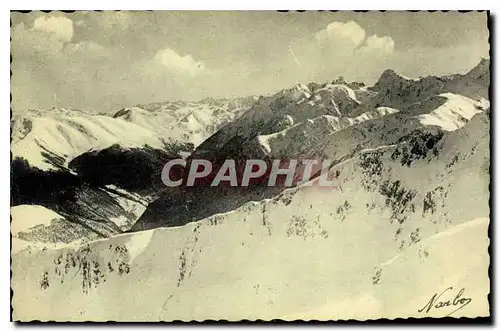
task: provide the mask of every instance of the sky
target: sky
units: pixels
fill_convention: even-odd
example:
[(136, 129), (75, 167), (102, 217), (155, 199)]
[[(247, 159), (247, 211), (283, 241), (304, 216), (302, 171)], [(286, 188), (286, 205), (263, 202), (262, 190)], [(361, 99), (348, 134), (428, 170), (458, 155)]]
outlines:
[(173, 100), (198, 100), (208, 97), (227, 97), (269, 94), (297, 83), (324, 82), (343, 76), (349, 81), (362, 81), (369, 85), (374, 84), (384, 70), (390, 68), (406, 76), (415, 77), (464, 73), (476, 65), (482, 57), (489, 57), (487, 12), (456, 13), (427, 12), (244, 12), (107, 11), (103, 12), (77, 12), (73, 13), (51, 12), (11, 13), (11, 38), (12, 70), (11, 87), (13, 111), (57, 107), (69, 107), (98, 112), (110, 112), (137, 104)]

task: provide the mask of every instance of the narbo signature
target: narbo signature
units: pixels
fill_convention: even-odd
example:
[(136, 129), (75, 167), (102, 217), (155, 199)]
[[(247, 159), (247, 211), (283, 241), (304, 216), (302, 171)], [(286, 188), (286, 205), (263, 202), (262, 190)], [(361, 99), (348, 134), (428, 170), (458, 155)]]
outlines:
[(447, 294), (444, 293), (450, 293), (454, 288), (450, 286), (443, 291), (439, 294), (435, 293), (424, 307), (418, 310), (418, 312), (422, 312), (429, 313), (433, 309), (442, 309), (451, 307), (452, 311), (445, 316), (449, 316), (454, 313), (468, 305), (473, 299), (463, 296), (465, 288), (460, 289), (453, 298)]

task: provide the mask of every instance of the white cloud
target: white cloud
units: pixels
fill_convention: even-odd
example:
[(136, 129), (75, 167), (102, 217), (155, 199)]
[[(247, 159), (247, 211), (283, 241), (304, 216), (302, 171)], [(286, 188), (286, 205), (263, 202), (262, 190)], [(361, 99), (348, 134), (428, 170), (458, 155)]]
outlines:
[(392, 38), (388, 36), (383, 36), (373, 35), (366, 37), (366, 32), (360, 25), (353, 21), (345, 22), (331, 22), (325, 29), (321, 30), (314, 35), (314, 38), (321, 48), (328, 48), (334, 50), (336, 54), (348, 53), (355, 49), (357, 54), (376, 53), (382, 53), (389, 54), (394, 51), (394, 42)]
[[(365, 38), (365, 30), (354, 21), (350, 21), (345, 23), (341, 22), (333, 22), (329, 24), (326, 28), (316, 33), (315, 36), (316, 41), (321, 45), (328, 46), (338, 46), (334, 44), (343, 44), (341, 45), (354, 48), (361, 44)], [(349, 44), (351, 45), (344, 45)]]
[[(48, 56), (54, 60), (60, 61), (66, 59), (70, 61), (75, 56), (81, 56), (83, 60), (87, 57), (105, 56), (110, 54), (110, 49), (92, 41), (68, 42), (69, 38), (69, 34), (64, 35), (58, 30), (54, 28), (55, 34), (48, 28), (41, 29), (40, 27), (47, 23), (39, 23), (43, 21), (35, 21), (35, 25), (31, 28), (27, 28), (22, 22), (13, 28), (12, 35), (13, 40), (12, 45), (13, 53), (19, 57), (26, 56), (37, 56), (36, 53), (42, 56)], [(53, 23), (48, 23), (47, 27), (54, 27)]]
[(385, 36), (380, 37), (376, 35), (372, 35), (366, 39), (364, 44), (358, 51), (361, 53), (370, 53), (375, 52), (389, 54), (393, 53), (395, 44), (391, 37)]
[(395, 46), (393, 39), (389, 36), (368, 35), (366, 31), (357, 23), (353, 21), (343, 22), (333, 21), (324, 28), (311, 35), (308, 40), (299, 39), (297, 44), (293, 46), (294, 53), (301, 62), (301, 69), (288, 63), (284, 65), (283, 72), (293, 72), (295, 80), (323, 82), (342, 75), (349, 80), (360, 80), (377, 75), (384, 68), (394, 52)]
[(33, 30), (42, 31), (53, 35), (62, 42), (68, 42), (72, 40), (73, 34), (73, 21), (65, 17), (53, 16), (45, 17), (47, 16), (41, 16), (34, 20)]
[(187, 54), (183, 56), (180, 55), (175, 51), (169, 48), (164, 49), (159, 51), (155, 54), (154, 60), (158, 63), (172, 70), (193, 76), (200, 74), (205, 71), (205, 64), (201, 61), (196, 61), (191, 55)]
[[(298, 81), (305, 83), (313, 81), (320, 83), (330, 81), (341, 75), (348, 80), (364, 81), (372, 85), (384, 70), (390, 67), (405, 75), (413, 77), (429, 74), (445, 74), (467, 71), (477, 63), (480, 55), (488, 53), (489, 45), (484, 39), (466, 40), (458, 45), (406, 49), (396, 47), (391, 35), (378, 35), (366, 31), (356, 22), (330, 22), (307, 34), (297, 29), (294, 37), (272, 45), (267, 56), (263, 56), (261, 41), (250, 36), (260, 31), (235, 31), (234, 39), (241, 32), (240, 38), (252, 37), (234, 50), (218, 50), (212, 45), (226, 38), (202, 40), (198, 29), (184, 32), (177, 18), (170, 20), (153, 19), (145, 13), (123, 12), (90, 12), (71, 15), (34, 13), (31, 17), (37, 18), (35, 28), (26, 18), (13, 20), (11, 49), (13, 55), (12, 76), (13, 103), (16, 108), (49, 108), (53, 106), (73, 106), (77, 108), (107, 110), (155, 100), (182, 99), (200, 99), (207, 96), (266, 94), (288, 86)], [(186, 54), (179, 33), (202, 42), (204, 57), (195, 53)], [(239, 54), (246, 46), (249, 54)], [(271, 36), (268, 42), (273, 43), (275, 36)], [(278, 38), (288, 38), (288, 34)]]

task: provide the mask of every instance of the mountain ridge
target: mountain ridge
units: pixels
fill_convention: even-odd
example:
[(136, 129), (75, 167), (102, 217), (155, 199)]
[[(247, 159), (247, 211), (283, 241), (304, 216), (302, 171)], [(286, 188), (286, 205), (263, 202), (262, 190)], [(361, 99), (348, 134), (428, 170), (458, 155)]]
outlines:
[[(408, 79), (391, 70), (385, 71), (372, 88), (358, 82), (348, 83), (342, 77), (323, 84), (299, 84), (266, 96), (218, 100), (211, 98), (198, 102), (169, 102), (145, 104), (119, 110), (109, 116), (93, 115), (81, 110), (55, 109), (48, 115), (61, 117), (64, 127), (50, 122), (51, 133), (45, 141), (28, 136), (39, 128), (37, 120), (46, 116), (43, 111), (34, 111), (13, 121), (13, 158), (23, 158), (23, 153), (30, 152), (27, 164), (16, 162), (12, 172), (15, 189), (12, 196), (14, 204), (40, 204), (75, 221), (90, 225), (96, 231), (101, 228), (100, 223), (108, 224), (115, 231), (99, 230), (99, 236), (110, 236), (129, 229), (140, 230), (142, 224), (152, 228), (164, 225), (179, 225), (233, 209), (250, 200), (259, 200), (275, 196), (284, 189), (253, 188), (248, 191), (222, 192), (216, 188), (211, 194), (201, 187), (186, 191), (165, 187), (160, 180), (161, 169), (166, 161), (177, 158), (187, 158), (188, 163), (194, 158), (205, 158), (218, 163), (226, 158), (241, 160), (248, 158), (282, 158), (327, 158), (338, 161), (357, 154), (362, 150), (395, 144), (402, 138), (425, 132), (436, 136), (440, 129), (456, 130), (465, 124), (473, 115), (490, 109), (488, 103), (482, 96), (475, 100), (444, 92), (449, 87), (470, 87), (472, 91), (469, 95), (483, 95), (489, 84), (489, 60), (483, 60), (466, 74), (440, 78), (434, 77)], [(95, 133), (108, 133), (113, 126), (101, 123), (102, 119), (118, 121), (123, 129), (105, 143)], [(170, 133), (171, 122), (187, 135), (186, 143), (164, 140)], [(104, 215), (97, 215), (88, 208), (97, 197), (111, 207)], [(46, 167), (36, 170), (37, 163), (30, 164), (33, 149), (18, 146), (28, 138), (29, 146), (39, 150), (39, 158)], [(121, 140), (137, 126), (145, 130), (142, 138)], [(33, 182), (46, 183), (44, 189), (18, 181), (29, 174)], [(130, 193), (122, 197), (114, 197), (108, 186), (112, 186)], [(54, 150), (54, 142), (61, 136), (68, 145)], [(204, 127), (199, 127), (203, 120), (210, 116), (218, 118)], [(36, 197), (41, 189), (53, 194), (52, 198)], [(80, 140), (74, 138), (75, 133), (89, 136), (83, 146)], [(195, 136), (200, 134), (207, 138), (198, 146)], [(219, 198), (207, 205), (201, 197)], [(422, 84), (426, 85), (424, 94), (416, 95)], [(145, 200), (147, 207), (136, 203), (135, 195), (140, 200)], [(193, 124), (191, 132), (182, 124)], [(228, 200), (231, 195), (240, 197), (232, 202)], [(56, 182), (49, 183), (41, 178), (49, 178)], [(147, 219), (152, 217), (157, 222), (151, 223)], [(131, 209), (132, 213), (125, 211), (122, 206)], [(399, 109), (387, 105), (400, 105)], [(444, 115), (448, 119), (441, 123)]]

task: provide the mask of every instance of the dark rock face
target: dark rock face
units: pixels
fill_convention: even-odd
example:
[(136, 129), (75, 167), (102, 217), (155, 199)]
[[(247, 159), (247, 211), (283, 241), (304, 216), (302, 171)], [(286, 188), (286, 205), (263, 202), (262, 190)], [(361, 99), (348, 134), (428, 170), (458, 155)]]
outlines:
[(82, 184), (79, 177), (68, 172), (52, 171), (44, 171), (31, 167), (25, 159), (17, 158), (12, 161), (11, 168), (11, 205), (49, 203), (50, 206), (61, 204), (67, 199), (67, 194), (73, 191)]
[(11, 205), (30, 204), (42, 205), (61, 214), (70, 222), (78, 224), (101, 237), (105, 237), (123, 232), (111, 219), (120, 218), (131, 225), (135, 222), (137, 216), (123, 208), (118, 200), (123, 199), (142, 204), (147, 204), (135, 197), (107, 187), (111, 185), (136, 193), (137, 197), (154, 195), (157, 190), (164, 190), (164, 186), (161, 182), (161, 172), (165, 163), (170, 159), (181, 158), (175, 153), (186, 147), (171, 146), (168, 150), (162, 150), (147, 148), (122, 149), (116, 145), (103, 150), (89, 152), (81, 155), (69, 162), (69, 167), (73, 172), (65, 169), (46, 171), (31, 167), (26, 160), (17, 158), (13, 160), (11, 167)]
[[(188, 172), (192, 159), (188, 159), (187, 164), (181, 175), (183, 182), (179, 187), (169, 188), (165, 187), (158, 199), (150, 204), (145, 212), (131, 229), (131, 231), (143, 230), (160, 227), (180, 226), (193, 221), (203, 219), (215, 214), (229, 212), (250, 201), (259, 201), (266, 198), (271, 198), (286, 189), (284, 176), (278, 176), (274, 187), (268, 187), (269, 176), (273, 161), (267, 159), (267, 171), (261, 176), (250, 180), (248, 186), (233, 186), (227, 181), (223, 181), (217, 186), (210, 185), (224, 163), (225, 158), (213, 158), (212, 163), (212, 172), (204, 178), (196, 179), (193, 186), (186, 186)], [(237, 184), (241, 184), (245, 169), (246, 161), (253, 158), (240, 158), (235, 160)], [(176, 172), (171, 172), (171, 178), (176, 178), (180, 174)], [(281, 168), (288, 162), (283, 159)], [(293, 184), (297, 184), (297, 178)]]
[(444, 134), (441, 130), (436, 133), (424, 132), (418, 130), (410, 135), (403, 137), (398, 141), (403, 142), (407, 142), (407, 144), (403, 144), (395, 150), (391, 157), (393, 160), (400, 159), (401, 164), (409, 167), (415, 160), (424, 159), (430, 155), (437, 156), (438, 152), (437, 144), (442, 138)]
[(460, 94), (473, 99), (483, 98), (488, 99), (488, 88), (490, 84), (490, 60), (482, 59), (480, 63), (466, 74), (464, 75), (459, 74), (441, 77), (431, 76), (424, 77), (417, 80), (408, 79), (401, 76), (391, 69), (384, 71), (378, 81), (371, 89), (379, 93), (376, 98), (378, 104), (391, 107), (398, 108), (405, 107), (429, 97), (435, 96), (441, 93), (450, 92)]
[(118, 203), (105, 191), (98, 187), (87, 184), (80, 176), (61, 171), (44, 171), (30, 167), (26, 161), (21, 159), (15, 159), (11, 166), (11, 205), (30, 204), (42, 205), (62, 215), (69, 221), (82, 225), (91, 232), (104, 237), (122, 232), (119, 228), (107, 218), (107, 216), (124, 212)]
[(259, 201), (263, 199), (270, 198), (276, 195), (284, 189), (282, 188), (262, 185), (251, 188), (242, 188), (225, 186), (219, 187), (201, 187), (170, 192), (169, 194), (164, 194), (158, 199), (150, 204), (142, 216), (131, 229), (131, 231), (137, 231), (163, 227), (181, 226), (193, 221), (204, 219), (218, 213), (224, 213), (235, 209), (250, 201)]
[(446, 89), (451, 92), (460, 94), (473, 99), (481, 99), (479, 98), (489, 99), (488, 93), (488, 89), (490, 85), (490, 60), (483, 58), (480, 63), (466, 74), (464, 75), (455, 75), (453, 80), (446, 86)]
[(445, 92), (445, 86), (448, 80), (447, 78), (443, 78), (431, 76), (420, 79), (416, 81), (402, 77), (392, 70), (385, 70), (378, 81), (371, 89), (378, 92), (376, 100), (381, 106), (393, 107), (399, 109), (406, 107), (420, 100)]
[(69, 168), (73, 170), (80, 175), (84, 182), (96, 186), (100, 186), (112, 184), (124, 189), (135, 191), (149, 191), (154, 187), (158, 187), (161, 183), (161, 172), (164, 165), (170, 160), (179, 158), (179, 156), (163, 150), (148, 148), (136, 148), (123, 150), (117, 144), (106, 149), (98, 151), (85, 153), (72, 160), (69, 164)]

